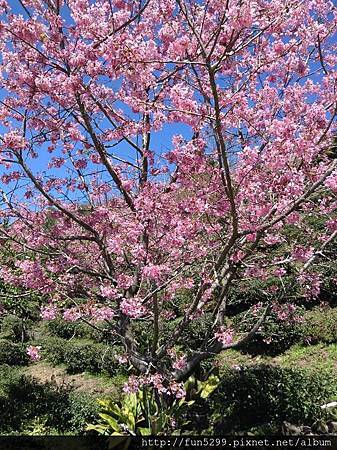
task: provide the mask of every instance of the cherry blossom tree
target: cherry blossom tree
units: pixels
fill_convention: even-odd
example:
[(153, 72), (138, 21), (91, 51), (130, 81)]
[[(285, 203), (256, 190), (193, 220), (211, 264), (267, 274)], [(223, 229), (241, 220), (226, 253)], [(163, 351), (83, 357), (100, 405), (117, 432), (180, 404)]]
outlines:
[[(164, 378), (181, 382), (203, 361), (228, 348), (239, 348), (255, 335), (272, 308), (271, 294), (284, 304), (289, 289), (295, 286), (308, 298), (318, 296), (321, 280), (315, 266), (337, 234), (336, 205), (337, 177), (335, 153), (327, 153), (334, 135), (337, 109), (337, 81), (336, 9), (330, 0), (20, 0), (15, 8), (10, 0), (1, 0), (1, 65), (0, 136), (2, 242), (7, 251), (2, 259), (1, 278), (8, 283), (39, 292), (44, 302), (40, 315), (49, 321), (62, 314), (65, 320), (83, 320), (95, 326), (103, 321), (126, 350), (120, 357), (158, 387)], [(228, 323), (227, 312), (231, 289), (248, 279), (261, 279), (270, 282), (254, 325), (247, 334), (240, 334)], [(184, 340), (184, 332), (198, 317), (207, 317), (203, 338), (198, 350)], [(132, 325), (145, 322), (152, 342), (148, 349), (140, 351)], [(287, 241), (283, 230), (290, 225), (308, 238), (304, 244), (299, 240)], [(311, 228), (307, 218), (320, 216), (323, 224), (318, 231)], [(167, 324), (173, 324), (168, 335), (162, 332)], [(179, 350), (182, 340), (186, 349), (183, 354)]]

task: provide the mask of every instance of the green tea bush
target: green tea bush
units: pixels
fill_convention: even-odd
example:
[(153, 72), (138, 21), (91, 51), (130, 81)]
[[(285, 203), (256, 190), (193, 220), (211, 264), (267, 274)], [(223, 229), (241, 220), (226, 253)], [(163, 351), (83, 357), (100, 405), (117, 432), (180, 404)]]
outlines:
[(58, 337), (52, 336), (38, 342), (41, 344), (43, 358), (49, 362), (54, 366), (65, 362), (65, 355), (67, 351), (69, 345), (67, 340)]
[(182, 334), (182, 342), (188, 343), (189, 347), (193, 349), (199, 349), (205, 337), (206, 332), (209, 328), (209, 324), (211, 323), (211, 313), (206, 313), (190, 322), (188, 326), (184, 330)]
[[(297, 316), (300, 320), (296, 321), (292, 320), (280, 320), (275, 313), (271, 312), (267, 317), (263, 324), (253, 338), (241, 350), (253, 355), (263, 354), (273, 356), (277, 355), (284, 352), (296, 343), (301, 342), (303, 333), (300, 319), (301, 320), (303, 313), (303, 309), (299, 309)], [(241, 332), (249, 332), (253, 327), (258, 319), (258, 317), (253, 315), (251, 310), (245, 313), (237, 315), (233, 319), (234, 328)]]
[(24, 423), (38, 416), (49, 415), (50, 421), (58, 421), (59, 426), (62, 428), (62, 414), (60, 414), (65, 408), (67, 401), (67, 392), (64, 388), (53, 387), (49, 384), (41, 384), (32, 378), (21, 375), (17, 375), (14, 379), (13, 377), (3, 381), (1, 402), (7, 406), (5, 408), (6, 414), (1, 416), (0, 425), (1, 432), (8, 430), (20, 430)]
[(323, 412), (321, 405), (334, 399), (337, 394), (337, 383), (330, 373), (310, 373), (302, 369), (285, 369), (268, 365), (261, 365), (252, 367), (240, 367), (236, 370), (226, 370), (222, 377), (220, 385), (213, 396), (211, 409), (214, 415), (216, 433), (224, 433), (236, 429), (241, 431), (257, 425), (275, 422), (280, 423), (284, 420), (293, 423), (306, 424), (311, 425), (314, 420), (322, 416)]
[(123, 369), (116, 359), (116, 348), (111, 347), (100, 344), (86, 344), (78, 343), (73, 345), (69, 344), (64, 356), (64, 363), (66, 364), (68, 373), (80, 373), (85, 371), (95, 373), (104, 372), (111, 376), (114, 376), (123, 371)]
[(77, 322), (71, 322), (63, 320), (64, 319), (57, 319), (48, 321), (47, 324), (47, 328), (50, 334), (51, 334), (64, 339), (69, 339), (76, 336), (79, 336), (79, 327)]
[(21, 366), (28, 365), (29, 361), (29, 358), (26, 352), (26, 347), (20, 344), (14, 343), (10, 341), (4, 340), (0, 340), (0, 364), (7, 364), (11, 366)]
[(306, 311), (303, 322), (301, 326), (302, 338), (303, 342), (313, 344), (322, 343), (326, 343), (328, 344), (337, 342), (337, 308), (323, 307), (317, 307), (309, 311)]
[[(138, 348), (141, 353), (149, 352), (150, 351), (153, 339), (153, 327), (149, 327), (149, 324), (145, 321), (136, 321), (133, 323), (131, 323), (131, 330), (133, 335), (137, 337)], [(166, 325), (165, 329), (161, 329), (162, 336), (164, 337), (166, 328), (172, 324), (168, 321)]]
[(102, 350), (99, 346), (92, 344), (83, 344), (79, 343), (74, 345), (68, 345), (64, 357), (64, 361), (67, 367), (67, 371), (74, 374), (79, 373), (86, 371), (94, 373), (98, 373), (101, 369), (101, 356), (100, 354)]
[(0, 365), (0, 395), (3, 395), (6, 389), (7, 385), (15, 382), (20, 375), (20, 368), (16, 367), (13, 367), (6, 364), (2, 364), (4, 365)]
[(122, 349), (118, 347), (114, 346), (105, 345), (97, 343), (91, 343), (78, 341), (70, 341), (57, 337), (50, 337), (39, 342), (42, 348), (43, 357), (53, 365), (65, 364), (68, 372), (73, 374), (85, 372), (85, 371), (93, 373), (105, 372), (110, 376), (114, 376), (120, 373), (124, 373), (124, 370), (115, 358), (116, 353), (122, 353)]
[(69, 428), (72, 432), (76, 433), (80, 433), (84, 431), (87, 423), (90, 423), (96, 420), (98, 413), (98, 404), (95, 398), (89, 394), (83, 393), (71, 392), (68, 398), (69, 400), (68, 412), (69, 416)]
[[(201, 317), (193, 319), (183, 331), (179, 344), (183, 350), (185, 344), (191, 349), (199, 349), (209, 325), (210, 317), (210, 313), (204, 313)], [(132, 333), (136, 336), (140, 351), (143, 352), (150, 351), (153, 340), (153, 328), (149, 326), (147, 322), (140, 321), (132, 324)], [(166, 342), (172, 334), (181, 318), (173, 320), (163, 320), (160, 324), (160, 332), (161, 342)]]
[(42, 425), (41, 432), (44, 430), (55, 430), (60, 433), (69, 432), (80, 434), (83, 432), (85, 424), (93, 420), (97, 414), (97, 407), (95, 399), (88, 394), (84, 394), (73, 391), (73, 388), (68, 385), (57, 385), (53, 383), (40, 383), (33, 378), (21, 374), (8, 366), (0, 366), (0, 408), (7, 413), (0, 415), (0, 433), (17, 432), (28, 430), (33, 427), (38, 417)]
[(115, 375), (124, 373), (124, 370), (122, 365), (117, 361), (116, 357), (116, 353), (118, 354), (122, 353), (122, 349), (114, 347), (114, 348), (110, 347), (106, 347), (104, 350), (102, 347), (101, 356), (101, 370), (106, 373), (110, 376), (115, 376)]
[(79, 332), (82, 337), (92, 340), (97, 343), (100, 343), (104, 344), (109, 345), (115, 342), (116, 337), (110, 326), (104, 322), (100, 322), (96, 323), (94, 328), (88, 324), (83, 322), (78, 323), (79, 328)]
[(11, 340), (15, 342), (25, 342), (29, 339), (29, 335), (31, 331), (32, 321), (27, 319), (23, 319), (10, 314), (11, 315), (4, 316), (1, 322), (1, 333), (6, 336), (6, 338)]
[[(296, 343), (312, 344), (323, 343), (329, 344), (337, 342), (337, 309), (322, 305), (306, 311), (302, 308), (298, 308), (298, 316), (301, 320), (297, 321), (283, 321), (278, 319), (276, 314), (271, 313), (254, 337), (242, 350), (251, 354), (265, 354), (274, 356), (284, 352)], [(252, 328), (256, 320), (249, 311), (246, 313), (237, 315), (233, 319), (233, 323), (235, 328), (242, 332), (247, 332)]]
[(70, 322), (59, 318), (54, 320), (48, 321), (47, 325), (47, 329), (50, 334), (64, 339), (79, 338), (91, 339), (97, 342), (108, 343), (115, 339), (108, 326), (102, 323), (96, 324), (96, 328), (91, 327), (89, 324), (80, 321), (74, 322)]

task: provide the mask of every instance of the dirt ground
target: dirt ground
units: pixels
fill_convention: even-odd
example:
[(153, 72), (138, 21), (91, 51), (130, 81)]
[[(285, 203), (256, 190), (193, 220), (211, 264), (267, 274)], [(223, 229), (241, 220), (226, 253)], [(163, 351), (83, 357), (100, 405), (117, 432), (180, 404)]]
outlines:
[(85, 373), (71, 375), (66, 373), (65, 369), (61, 367), (54, 367), (42, 362), (31, 365), (24, 370), (25, 375), (31, 376), (43, 383), (52, 381), (59, 385), (65, 384), (73, 386), (76, 391), (85, 392), (92, 394), (98, 394), (111, 395), (116, 393), (116, 388), (105, 380), (98, 377), (92, 377)]

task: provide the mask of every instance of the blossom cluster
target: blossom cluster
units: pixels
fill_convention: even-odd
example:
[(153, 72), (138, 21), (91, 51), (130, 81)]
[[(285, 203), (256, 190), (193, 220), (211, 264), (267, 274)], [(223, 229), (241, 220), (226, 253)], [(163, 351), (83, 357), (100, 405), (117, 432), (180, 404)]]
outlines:
[(159, 394), (164, 394), (171, 395), (178, 399), (184, 398), (186, 394), (183, 383), (179, 383), (175, 381), (168, 382), (163, 376), (158, 373), (157, 374), (145, 376), (130, 376), (127, 382), (124, 386), (123, 391), (126, 393), (135, 393), (144, 387), (149, 386), (153, 387)]

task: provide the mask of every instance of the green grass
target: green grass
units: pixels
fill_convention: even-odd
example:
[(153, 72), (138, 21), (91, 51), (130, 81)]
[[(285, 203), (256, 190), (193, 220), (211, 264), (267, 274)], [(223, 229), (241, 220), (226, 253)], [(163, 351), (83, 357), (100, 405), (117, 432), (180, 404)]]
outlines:
[(255, 365), (265, 363), (276, 365), (285, 368), (304, 368), (313, 371), (327, 371), (337, 373), (337, 344), (323, 344), (319, 344), (306, 346), (299, 344), (294, 345), (288, 350), (282, 354), (276, 357), (261, 356), (253, 357), (247, 354), (244, 354), (237, 350), (228, 350), (224, 352), (219, 356), (218, 361), (220, 367), (230, 367), (244, 365)]
[(257, 358), (255, 358), (248, 354), (241, 353), (241, 352), (237, 350), (230, 349), (223, 352), (218, 356), (217, 361), (220, 367), (224, 366), (227, 367), (231, 367), (235, 366), (255, 364)]
[(337, 372), (337, 344), (320, 344), (309, 346), (303, 346), (297, 344), (281, 355), (273, 359), (278, 366), (293, 368), (300, 367), (313, 371), (326, 371)]
[(128, 376), (126, 375), (120, 374), (113, 376), (112, 377), (106, 374), (102, 373), (95, 374), (86, 372), (83, 373), (85, 379), (95, 380), (99, 381), (100, 385), (107, 388), (113, 388), (118, 391), (121, 390), (124, 384), (128, 380)]

